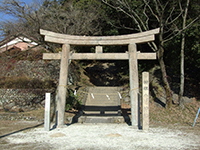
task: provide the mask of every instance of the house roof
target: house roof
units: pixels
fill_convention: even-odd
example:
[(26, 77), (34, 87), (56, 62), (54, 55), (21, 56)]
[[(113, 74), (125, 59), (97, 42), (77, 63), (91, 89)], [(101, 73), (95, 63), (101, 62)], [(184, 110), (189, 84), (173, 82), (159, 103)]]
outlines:
[(14, 35), (6, 37), (5, 39), (0, 42), (0, 48), (1, 48), (15, 44), (20, 42), (24, 42), (34, 45), (38, 45), (38, 43), (34, 42), (35, 41), (31, 39), (33, 38), (28, 38), (28, 37), (22, 34), (20, 34), (16, 35), (14, 37)]

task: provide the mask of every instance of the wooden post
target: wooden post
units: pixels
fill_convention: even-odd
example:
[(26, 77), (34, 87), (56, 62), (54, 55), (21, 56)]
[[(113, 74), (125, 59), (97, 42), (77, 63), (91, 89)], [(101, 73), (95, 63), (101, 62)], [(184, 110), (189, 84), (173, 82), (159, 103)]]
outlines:
[(51, 97), (50, 99), (51, 95), (50, 93), (46, 93), (45, 96), (45, 114), (44, 118), (45, 116), (44, 123), (44, 129), (47, 131), (51, 130), (50, 129), (50, 101)]
[(137, 56), (137, 50), (135, 42), (134, 44), (130, 44), (128, 45), (129, 55), (129, 73), (130, 91), (131, 107), (131, 122), (132, 126), (134, 126), (138, 128), (138, 94), (139, 86), (138, 81), (139, 83), (138, 78), (138, 73)]
[(66, 44), (63, 44), (62, 49), (60, 69), (59, 83), (57, 99), (57, 123), (58, 127), (62, 127), (64, 124), (64, 117), (66, 101), (67, 86), (68, 72), (69, 59), (70, 45)]
[(195, 126), (196, 122), (197, 119), (200, 113), (200, 106), (197, 112), (196, 116), (194, 120), (194, 122), (192, 126), (193, 128)]
[(144, 130), (148, 130), (149, 128), (149, 73), (147, 72), (143, 72), (142, 75), (142, 129)]

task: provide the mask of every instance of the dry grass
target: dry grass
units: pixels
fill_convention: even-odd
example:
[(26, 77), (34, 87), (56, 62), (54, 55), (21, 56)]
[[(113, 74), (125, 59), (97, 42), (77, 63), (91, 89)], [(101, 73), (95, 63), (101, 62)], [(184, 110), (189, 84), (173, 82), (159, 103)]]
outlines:
[[(170, 109), (166, 109), (160, 106), (158, 106), (153, 102), (151, 102), (150, 107), (150, 124), (155, 125), (164, 125), (181, 126), (186, 126), (191, 127), (193, 123), (197, 112), (199, 107), (200, 107), (200, 102), (194, 100), (190, 103), (185, 104), (185, 108), (183, 109), (179, 108), (179, 106), (173, 105)], [(196, 124), (195, 128), (199, 128), (200, 130), (200, 118), (198, 118)]]
[(38, 79), (34, 78), (34, 79), (26, 77), (27, 76), (15, 76), (11, 77), (0, 77), (0, 88), (7, 88), (22, 89), (20, 88), (27, 89), (31, 88), (34, 89), (38, 88), (42, 89), (55, 88), (56, 85), (55, 84), (53, 80), (48, 80), (42, 81)]

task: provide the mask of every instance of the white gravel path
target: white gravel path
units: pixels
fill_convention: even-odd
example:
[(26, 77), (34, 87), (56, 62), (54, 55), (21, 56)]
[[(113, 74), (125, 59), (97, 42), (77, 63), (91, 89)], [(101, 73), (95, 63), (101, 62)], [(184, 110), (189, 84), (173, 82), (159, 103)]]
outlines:
[(61, 128), (57, 128), (48, 132), (49, 131), (44, 131), (44, 128), (36, 128), (29, 131), (20, 132), (12, 135), (6, 138), (13, 144), (31, 143), (35, 143), (39, 146), (42, 145), (46, 145), (50, 146), (50, 149), (59, 150), (149, 150), (185, 150), (185, 149), (192, 150), (200, 150), (200, 136), (189, 133), (185, 133), (179, 130), (173, 130), (165, 128), (152, 128), (147, 132), (140, 130), (135, 129), (127, 124), (74, 124)]

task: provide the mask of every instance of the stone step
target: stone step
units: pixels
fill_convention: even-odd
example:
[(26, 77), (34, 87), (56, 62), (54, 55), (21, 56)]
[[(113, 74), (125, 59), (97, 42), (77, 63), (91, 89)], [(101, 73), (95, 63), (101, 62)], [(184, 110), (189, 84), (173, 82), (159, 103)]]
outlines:
[(78, 118), (78, 123), (123, 123), (125, 122), (123, 116), (102, 116), (104, 117), (100, 116), (82, 116)]
[(82, 107), (82, 111), (80, 115), (81, 116), (77, 118), (79, 123), (123, 123), (124, 121), (124, 119), (121, 115), (120, 98), (118, 93), (119, 89), (119, 87), (90, 87), (88, 91), (88, 94), (87, 99), (85, 103)]
[(120, 87), (111, 87), (105, 86), (107, 87), (101, 86), (103, 87), (99, 86), (97, 87), (91, 87), (90, 86), (89, 91), (92, 92), (105, 93), (106, 90), (109, 94), (110, 91), (110, 93), (115, 92), (120, 90)]
[(118, 111), (104, 112), (95, 112), (97, 111), (93, 112), (95, 111), (92, 111), (88, 112), (84, 112), (84, 115), (82, 116), (121, 116), (121, 112), (119, 111), (118, 113)]
[(118, 93), (119, 89), (119, 87), (90, 87), (89, 90), (87, 98), (85, 105), (86, 106), (116, 106), (120, 105), (120, 98)]
[(114, 105), (116, 106), (84, 106), (83, 105), (82, 110), (87, 111), (117, 111), (121, 109), (121, 108), (122, 107), (118, 106)]
[(90, 103), (89, 104), (87, 103), (84, 105), (88, 106), (98, 106), (100, 107), (103, 106), (101, 107), (105, 106), (103, 107), (109, 106), (107, 107), (112, 106), (117, 106), (120, 104), (117, 102), (113, 102), (115, 103), (109, 102), (94, 102)]
[[(90, 114), (98, 114), (96, 115), (101, 114), (101, 111), (84, 111), (84, 114), (87, 114), (85, 115)], [(119, 114), (117, 113), (121, 111), (104, 111), (104, 114)]]

